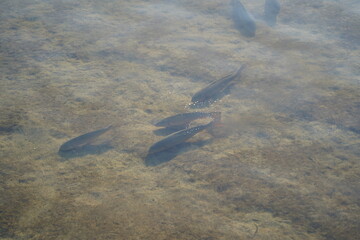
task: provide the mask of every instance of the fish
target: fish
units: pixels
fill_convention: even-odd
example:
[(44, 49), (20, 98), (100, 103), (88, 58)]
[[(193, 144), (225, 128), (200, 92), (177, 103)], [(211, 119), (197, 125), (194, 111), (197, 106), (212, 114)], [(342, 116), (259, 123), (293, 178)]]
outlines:
[(231, 83), (235, 80), (236, 80), (240, 79), (242, 70), (246, 67), (243, 64), (236, 72), (228, 75), (218, 80), (216, 80), (211, 83), (206, 87), (199, 91), (194, 94), (191, 100), (193, 104), (209, 102), (212, 101), (217, 98), (218, 95), (229, 87)]
[(154, 124), (155, 126), (160, 127), (164, 127), (168, 128), (188, 125), (189, 123), (197, 119), (206, 118), (210, 117), (214, 119), (220, 120), (221, 116), (221, 112), (190, 112), (188, 113), (183, 113), (168, 117)]
[(150, 147), (148, 151), (148, 154), (152, 154), (156, 153), (161, 152), (168, 149), (180, 144), (202, 131), (213, 126), (214, 126), (217, 121), (214, 120), (207, 124), (205, 124), (186, 129), (176, 132), (161, 140), (157, 142)]
[(97, 137), (103, 134), (109, 130), (112, 126), (113, 125), (110, 125), (106, 127), (95, 131), (90, 132), (74, 138), (66, 142), (60, 146), (59, 152), (64, 152), (77, 149), (89, 144), (94, 141)]
[(264, 7), (264, 15), (263, 17), (265, 21), (268, 25), (272, 27), (276, 25), (277, 17), (280, 11), (280, 5), (278, 1), (279, 0), (266, 0)]
[(238, 29), (243, 36), (248, 37), (254, 37), (256, 32), (256, 24), (254, 19), (251, 14), (248, 13), (246, 9), (243, 5), (239, 0), (232, 0), (231, 3), (233, 10), (233, 20), (237, 29)]

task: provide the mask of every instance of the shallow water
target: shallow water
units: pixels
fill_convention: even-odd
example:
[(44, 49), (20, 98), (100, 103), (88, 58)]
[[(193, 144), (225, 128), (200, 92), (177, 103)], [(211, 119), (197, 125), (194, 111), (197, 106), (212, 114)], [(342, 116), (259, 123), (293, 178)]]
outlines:
[[(360, 184), (359, 180), (360, 132), (360, 3), (356, 0), (280, 0), (281, 9), (276, 27), (270, 27), (261, 20), (264, 1), (241, 1), (256, 20), (257, 28), (255, 38), (244, 38), (235, 27), (231, 17), (230, 1), (213, 0), (209, 1), (136, 1), (3, 0), (0, 4), (0, 87), (0, 238), (5, 239), (204, 239), (351, 239), (360, 234)], [(188, 107), (193, 94), (213, 81), (237, 69), (242, 64), (246, 64), (241, 81), (232, 87), (230, 93), (202, 110), (222, 112), (223, 126), (197, 135), (176, 149), (148, 158), (147, 151), (152, 144), (164, 137), (152, 123), (165, 117), (194, 110)], [(111, 124), (115, 127), (99, 138), (97, 143), (75, 152), (58, 155), (60, 145), (72, 138)]]

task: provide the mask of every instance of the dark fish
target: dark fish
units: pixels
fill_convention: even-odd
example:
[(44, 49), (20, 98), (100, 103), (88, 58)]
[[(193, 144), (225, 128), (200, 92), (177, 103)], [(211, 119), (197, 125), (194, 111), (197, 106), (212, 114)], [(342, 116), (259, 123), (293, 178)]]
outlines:
[(210, 113), (202, 112), (192, 112), (188, 113), (185, 113), (179, 114), (169, 117), (166, 118), (156, 123), (155, 126), (160, 127), (165, 127), (169, 128), (173, 127), (182, 126), (188, 125), (191, 121), (198, 119), (210, 117), (214, 119), (219, 119), (220, 121), (221, 113), (219, 112), (208, 112)]
[(246, 67), (243, 65), (234, 73), (228, 75), (220, 79), (213, 82), (209, 85), (203, 89), (194, 94), (191, 101), (196, 104), (197, 103), (201, 103), (213, 100), (219, 93), (224, 91), (234, 80), (236, 80), (240, 79), (241, 74), (242, 70)]
[(185, 141), (201, 131), (212, 126), (216, 122), (215, 120), (207, 124), (201, 125), (195, 127), (182, 130), (174, 133), (154, 144), (149, 148), (148, 154), (152, 154), (155, 153), (160, 152), (173, 147)]
[(59, 150), (61, 152), (68, 151), (72, 150), (77, 149), (91, 143), (92, 142), (99, 136), (108, 131), (112, 126), (110, 124), (110, 126), (91, 132), (87, 133), (72, 139), (62, 144)]
[(277, 15), (279, 14), (280, 10), (280, 5), (278, 1), (276, 0), (266, 0), (264, 7), (264, 19), (268, 25), (272, 27), (276, 25)]
[(231, 3), (233, 10), (233, 19), (236, 27), (244, 37), (253, 37), (255, 36), (256, 28), (256, 24), (252, 16), (250, 15), (242, 4), (239, 0), (232, 0)]

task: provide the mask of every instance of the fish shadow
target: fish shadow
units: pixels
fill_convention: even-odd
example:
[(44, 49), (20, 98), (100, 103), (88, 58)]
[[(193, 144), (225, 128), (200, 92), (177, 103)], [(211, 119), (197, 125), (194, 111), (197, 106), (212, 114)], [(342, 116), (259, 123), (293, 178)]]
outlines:
[(194, 142), (185, 142), (177, 145), (169, 149), (160, 152), (149, 154), (146, 156), (144, 161), (146, 166), (157, 166), (159, 165), (170, 161), (182, 153), (187, 152), (194, 149), (194, 145), (196, 149), (197, 148), (200, 148), (212, 142), (212, 138), (208, 140), (202, 140)]
[(231, 87), (235, 84), (230, 84), (230, 85), (226, 87), (226, 88), (210, 98), (205, 101), (200, 101), (194, 102), (188, 105), (192, 109), (200, 109), (208, 107), (214, 103), (220, 100), (227, 95), (229, 95), (231, 92)]
[(169, 135), (175, 132), (185, 129), (187, 126), (185, 125), (180, 126), (168, 127), (154, 130), (153, 133), (158, 136), (164, 136)]
[(113, 146), (112, 146), (108, 143), (102, 143), (104, 144), (91, 145), (91, 144), (71, 150), (67, 151), (58, 151), (58, 155), (62, 157), (62, 161), (78, 157), (82, 157), (88, 155), (99, 155), (110, 150), (114, 148)]

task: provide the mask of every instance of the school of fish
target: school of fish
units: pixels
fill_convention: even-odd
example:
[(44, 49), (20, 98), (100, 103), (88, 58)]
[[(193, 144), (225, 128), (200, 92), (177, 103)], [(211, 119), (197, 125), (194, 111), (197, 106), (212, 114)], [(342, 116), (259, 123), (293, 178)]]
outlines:
[[(180, 129), (179, 131), (175, 132), (152, 145), (148, 150), (148, 154), (154, 154), (171, 149), (182, 143), (202, 131), (216, 126), (221, 121), (221, 112), (188, 112), (174, 115), (163, 119), (154, 124), (157, 127)], [(195, 93), (192, 97), (191, 102), (191, 106), (196, 107), (206, 107), (213, 103), (218, 99), (225, 95), (232, 85), (241, 79), (241, 74), (246, 65), (242, 65), (238, 70), (224, 77), (214, 81), (207, 86)], [(256, 23), (254, 17), (247, 10), (243, 4), (238, 0), (231, 0), (230, 4), (232, 7), (232, 17), (236, 30), (237, 28), (243, 37), (250, 38), (255, 37), (256, 33)], [(70, 140), (61, 145), (58, 152), (76, 151), (92, 143), (101, 135), (105, 133), (112, 128), (111, 124), (110, 126), (86, 133)], [(264, 8), (263, 19), (269, 26), (273, 27), (276, 25), (277, 17), (280, 11), (280, 5), (278, 0), (265, 0)], [(203, 118), (208, 118), (213, 119), (208, 123), (198, 125), (194, 127), (189, 127), (191, 122)]]

